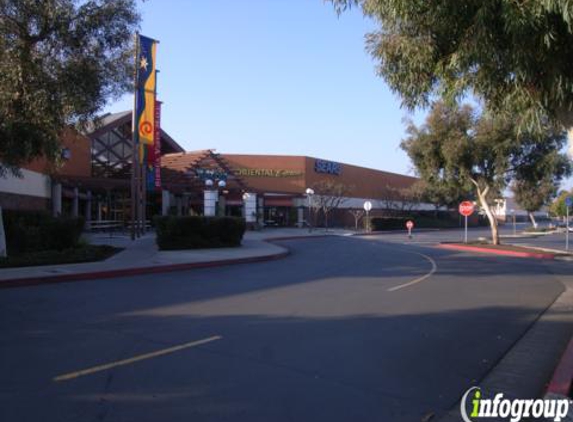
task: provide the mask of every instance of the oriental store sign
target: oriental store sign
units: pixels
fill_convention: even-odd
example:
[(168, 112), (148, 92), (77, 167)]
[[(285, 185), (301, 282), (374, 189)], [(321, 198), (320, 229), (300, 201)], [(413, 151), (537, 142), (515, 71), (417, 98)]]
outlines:
[(258, 177), (277, 178), (281, 178), (298, 177), (303, 175), (303, 172), (298, 170), (272, 169), (259, 169), (243, 168), (239, 168), (235, 170), (235, 175), (243, 177)]

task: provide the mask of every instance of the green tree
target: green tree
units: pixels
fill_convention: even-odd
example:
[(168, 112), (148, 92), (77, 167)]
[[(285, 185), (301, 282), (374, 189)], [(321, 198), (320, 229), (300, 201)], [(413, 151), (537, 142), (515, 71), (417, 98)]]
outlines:
[[(552, 133), (547, 136), (548, 139), (553, 138), (549, 143), (544, 143), (536, 146), (535, 150), (530, 156), (528, 162), (523, 162), (515, 172), (515, 179), (512, 185), (512, 190), (516, 201), (523, 209), (527, 211), (534, 227), (538, 227), (533, 214), (544, 206), (549, 204), (556, 195), (563, 178), (571, 174), (571, 166), (569, 160), (559, 151), (552, 148), (563, 143), (563, 133)], [(541, 148), (546, 145), (547, 149)]]
[(567, 197), (573, 196), (573, 189), (571, 192), (564, 190), (555, 199), (550, 206), (550, 215), (557, 217), (566, 217), (566, 205), (565, 201)]
[(133, 35), (139, 23), (139, 15), (135, 7), (135, 0), (0, 0), (0, 175), (9, 169), (17, 174), (19, 166), (41, 155), (53, 162), (59, 158), (60, 152), (59, 136), (68, 125), (81, 126), (94, 117), (110, 99), (116, 98), (129, 88), (132, 80), (132, 67)]
[[(504, 190), (512, 180), (524, 180), (523, 174), (546, 171), (544, 157), (548, 154), (558, 154), (564, 143), (564, 136), (546, 136), (542, 138), (532, 135), (518, 134), (514, 123), (487, 113), (479, 115), (469, 106), (448, 106), (441, 102), (435, 103), (421, 128), (410, 122), (407, 129), (407, 136), (402, 142), (401, 146), (408, 154), (421, 178), (430, 186), (450, 186), (460, 192), (473, 192), (490, 223), (493, 244), (499, 244), (498, 221), (492, 210), (493, 201), (501, 196)], [(529, 172), (525, 173), (525, 168), (530, 168)]]
[(340, 12), (353, 5), (361, 7), (364, 13), (378, 22), (380, 29), (367, 35), (367, 49), (378, 63), (378, 72), (395, 92), (401, 96), (404, 105), (409, 108), (430, 105), (436, 96), (446, 100), (460, 99), (471, 93), (483, 99), (489, 109), (512, 116), (521, 129), (543, 129), (545, 116), (569, 128), (573, 126), (573, 21), (573, 8), (568, 0), (523, 1), (507, 0), (434, 0), (430, 1), (392, 0), (330, 0)]

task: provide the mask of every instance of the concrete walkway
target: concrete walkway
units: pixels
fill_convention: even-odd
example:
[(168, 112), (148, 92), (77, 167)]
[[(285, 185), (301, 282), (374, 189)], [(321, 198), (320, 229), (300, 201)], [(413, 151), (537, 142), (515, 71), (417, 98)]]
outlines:
[(139, 269), (141, 274), (146, 268), (151, 272), (159, 272), (162, 267), (170, 271), (189, 268), (196, 266), (248, 262), (256, 260), (275, 259), (288, 253), (286, 248), (267, 242), (274, 238), (288, 238), (330, 235), (348, 235), (352, 232), (341, 230), (330, 230), (318, 229), (310, 232), (306, 229), (268, 229), (259, 231), (245, 233), (241, 248), (226, 248), (171, 251), (159, 251), (155, 242), (155, 233), (151, 232), (134, 241), (124, 234), (86, 234), (85, 239), (92, 244), (105, 244), (125, 249), (121, 252), (103, 261), (85, 263), (52, 265), (32, 267), (8, 268), (0, 270), (0, 286), (5, 282), (17, 280), (33, 280), (59, 278), (73, 279), (75, 275), (84, 275), (84, 279), (91, 273), (96, 279), (99, 274), (103, 276), (126, 275), (128, 270)]

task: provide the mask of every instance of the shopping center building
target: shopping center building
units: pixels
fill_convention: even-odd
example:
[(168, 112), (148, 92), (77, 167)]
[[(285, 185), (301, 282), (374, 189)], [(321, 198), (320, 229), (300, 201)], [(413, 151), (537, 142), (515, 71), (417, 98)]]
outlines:
[[(324, 188), (330, 186), (338, 187), (336, 209), (331, 220), (334, 225), (350, 225), (352, 217), (348, 211), (362, 208), (365, 201), (372, 201), (374, 216), (400, 199), (394, 196), (410, 187), (417, 180), (413, 177), (305, 156), (253, 155), (218, 153), (212, 150), (186, 152), (165, 130), (161, 130), (161, 188), (148, 192), (147, 216), (160, 215), (219, 215), (242, 216), (249, 222), (277, 226), (292, 226), (313, 223), (312, 209), (322, 194), (330, 194)], [(83, 216), (88, 222), (111, 221), (126, 224), (130, 215), (131, 127), (131, 111), (104, 116), (89, 133), (80, 134), (70, 129), (62, 139), (62, 166), (56, 169), (39, 159), (23, 167), (21, 178), (12, 177), (0, 178), (0, 206), (6, 209), (45, 209), (57, 214)], [(319, 224), (318, 211), (315, 210), (314, 224)]]

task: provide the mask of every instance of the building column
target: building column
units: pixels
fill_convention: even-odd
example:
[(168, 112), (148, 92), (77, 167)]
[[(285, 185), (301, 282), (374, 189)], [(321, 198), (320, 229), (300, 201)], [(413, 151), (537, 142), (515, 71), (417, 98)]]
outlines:
[(62, 211), (62, 186), (61, 184), (56, 182), (52, 182), (52, 212), (54, 216), (57, 216), (61, 215)]
[(91, 212), (92, 210), (92, 193), (89, 189), (86, 194), (85, 211), (85, 224), (88, 229), (89, 229), (92, 218)]
[(177, 216), (180, 217), (181, 217), (183, 213), (182, 212), (182, 198), (181, 196), (177, 196), (176, 198), (176, 202)]
[(260, 197), (258, 198), (257, 199), (257, 213), (256, 222), (262, 227), (264, 224), (264, 197)]
[(297, 226), (301, 228), (304, 226), (304, 207), (299, 206), (297, 209)]
[(218, 190), (204, 190), (204, 216), (216, 216), (216, 209), (218, 197)]
[(247, 223), (255, 223), (257, 219), (257, 193), (245, 193), (243, 197), (245, 219)]
[(5, 232), (4, 226), (3, 222), (2, 207), (0, 207), (0, 257), (5, 258), (7, 255), (7, 250)]
[(76, 187), (74, 187), (73, 192), (72, 212), (72, 217), (77, 218), (79, 215), (79, 189)]
[(226, 214), (226, 197), (224, 196), (219, 196), (217, 206), (217, 211), (216, 215), (221, 216), (225, 216)]
[(169, 191), (163, 188), (162, 193), (162, 216), (166, 216), (169, 214), (171, 195)]

